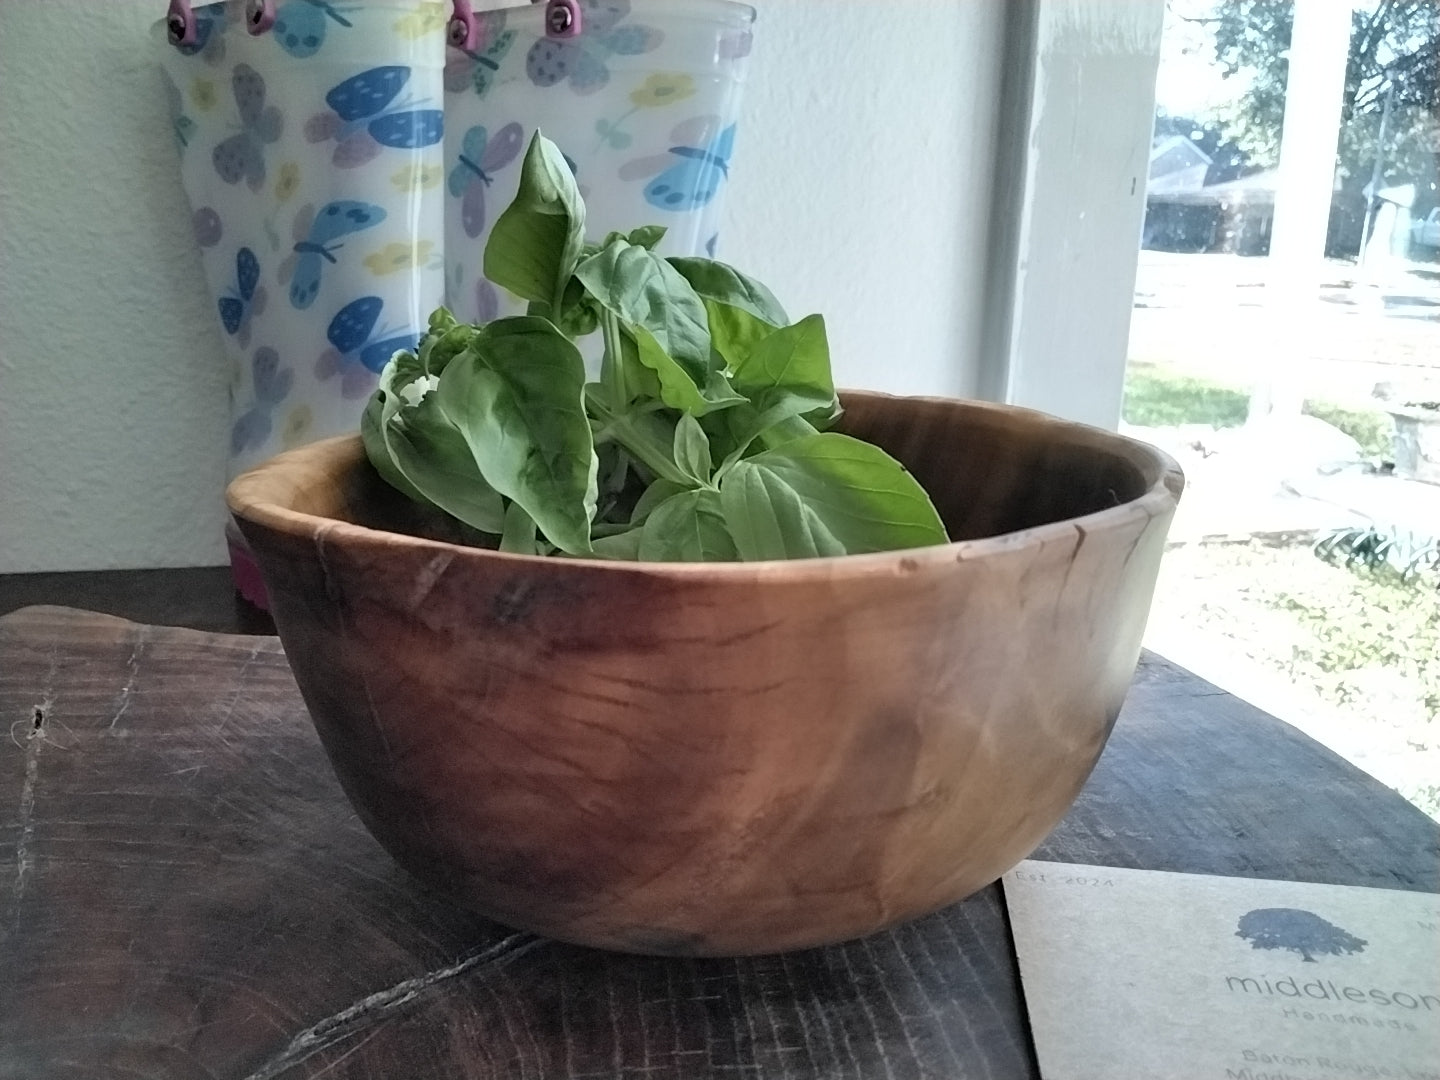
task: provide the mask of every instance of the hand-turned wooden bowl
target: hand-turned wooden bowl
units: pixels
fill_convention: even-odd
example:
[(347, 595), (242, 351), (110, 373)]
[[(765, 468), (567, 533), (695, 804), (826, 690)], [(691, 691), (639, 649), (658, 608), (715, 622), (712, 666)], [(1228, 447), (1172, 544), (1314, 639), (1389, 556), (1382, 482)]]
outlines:
[(929, 490), (956, 543), (868, 556), (750, 564), (627, 563), (517, 556), (446, 543), (440, 526), (378, 479), (355, 436), (315, 444), (280, 456), (232, 483), (228, 501), (263, 570), (279, 634), (325, 749), (361, 820), (402, 866), (467, 905), (504, 923), (579, 943), (643, 953), (740, 954), (786, 950), (855, 937), (949, 904), (990, 883), (1031, 851), (1066, 812), (1100, 755), (1133, 674), (1168, 526), (1184, 481), (1174, 461), (1153, 447), (1026, 410), (960, 401), (847, 393), (842, 428), (897, 455)]

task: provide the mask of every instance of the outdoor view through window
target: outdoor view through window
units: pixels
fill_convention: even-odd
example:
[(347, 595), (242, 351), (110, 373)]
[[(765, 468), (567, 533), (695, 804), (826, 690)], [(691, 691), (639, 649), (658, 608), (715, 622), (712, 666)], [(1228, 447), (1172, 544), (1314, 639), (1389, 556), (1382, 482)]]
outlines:
[(1440, 186), (1440, 4), (1429, 0), (1252, 0), (1168, 0), (1121, 430), (1165, 447), (1180, 460), (1191, 483), (1174, 527), (1147, 638), (1149, 646), (1309, 732), (1440, 819)]

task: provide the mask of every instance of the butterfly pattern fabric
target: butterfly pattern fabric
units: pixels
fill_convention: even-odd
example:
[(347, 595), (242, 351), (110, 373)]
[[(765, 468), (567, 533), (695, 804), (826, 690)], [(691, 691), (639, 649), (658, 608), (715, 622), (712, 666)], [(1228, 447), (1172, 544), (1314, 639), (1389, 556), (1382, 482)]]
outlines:
[(331, 111), (316, 115), (306, 124), (306, 138), (312, 142), (336, 141), (331, 163), (340, 168), (352, 168), (365, 164), (381, 153), (383, 147), (407, 150), (435, 145), (442, 140), (444, 128), (444, 114), (442, 109), (420, 107), (426, 101), (401, 94), (411, 79), (411, 68), (403, 65), (387, 65), (373, 68), (346, 79), (331, 89), (324, 98)]
[(289, 284), (289, 301), (298, 311), (309, 308), (318, 295), (325, 266), (338, 264), (337, 252), (345, 246), (340, 238), (372, 228), (385, 221), (388, 212), (379, 205), (353, 200), (339, 200), (328, 203), (317, 213), (312, 204), (307, 204), (297, 213), (292, 232), (294, 242), (291, 255), (280, 265), (279, 278), (282, 285)]
[(228, 184), (238, 184), (243, 178), (252, 191), (259, 191), (266, 178), (265, 147), (279, 140), (283, 129), (283, 115), (279, 107), (266, 101), (267, 91), (266, 82), (254, 68), (247, 64), (236, 64), (232, 77), (232, 88), (242, 127), (241, 131), (217, 144), (211, 156), (217, 175)]
[(279, 355), (273, 347), (265, 346), (256, 349), (251, 362), (253, 395), (252, 403), (234, 420), (231, 432), (231, 454), (236, 455), (263, 444), (270, 436), (274, 426), (273, 413), (289, 394), (294, 381), (294, 371), (290, 368), (281, 368)]
[(461, 216), (462, 226), (467, 237), (476, 238), (483, 232), (486, 222), (486, 190), (493, 184), (494, 174), (517, 159), (524, 147), (524, 131), (520, 124), (511, 121), (491, 139), (483, 125), (475, 125), (465, 133), (458, 159), (450, 171), (447, 185), (450, 195), (461, 200)]
[(390, 329), (377, 329), (384, 305), (382, 297), (371, 295), (354, 300), (338, 311), (329, 324), (326, 334), (330, 347), (323, 352), (316, 363), (316, 376), (323, 381), (340, 376), (342, 397), (352, 399), (367, 395), (374, 387), (379, 373), (396, 351), (417, 348), (420, 337), (418, 329), (397, 333)]
[(496, 84), (502, 63), (514, 45), (517, 36), (516, 31), (505, 29), (506, 18), (504, 10), (494, 10), (475, 14), (476, 42), (474, 50), (451, 45), (444, 73), (444, 88), (449, 93), (472, 91), (478, 98), (484, 98)]
[(252, 321), (266, 309), (267, 292), (260, 282), (260, 265), (252, 248), (242, 246), (238, 249), (235, 259), (235, 281), (217, 301), (221, 322), (226, 334), (235, 337), (242, 350), (249, 345)]
[(712, 137), (718, 118), (702, 117), (680, 125), (671, 134), (675, 142), (664, 155), (656, 155), (628, 163), (620, 168), (619, 175), (622, 181), (654, 177), (644, 188), (645, 202), (656, 209), (672, 213), (686, 213), (705, 207), (716, 197), (724, 180), (728, 178), (730, 158), (733, 152), (735, 125), (731, 124)]
[(197, 125), (194, 119), (186, 114), (182, 95), (170, 75), (164, 74), (164, 88), (172, 122), (172, 128), (177, 144), (182, 150), (186, 149), (197, 130)]
[(581, 0), (582, 33), (560, 41), (545, 36), (543, 3), (476, 13), (477, 34), (469, 51), (446, 44), (446, 4), (422, 5), (397, 18), (395, 5), (346, 0), (275, 0), (275, 25), (256, 37), (247, 33), (242, 0), (195, 5), (196, 41), (161, 53), (168, 78), (154, 99), (179, 147), (178, 163), (192, 212), (189, 222), (218, 317), (220, 349), (230, 368), (233, 391), (229, 444), (232, 475), (295, 442), (354, 431), (378, 371), (397, 349), (414, 345), (429, 310), (443, 301), (462, 318), (488, 320), (524, 307), (483, 277), (483, 248), (496, 217), (515, 195), (525, 142), (537, 127), (560, 143), (588, 201), (591, 238), (659, 220), (668, 226), (664, 254), (698, 254), (716, 234), (735, 140), (735, 115), (749, 25), (677, 14), (664, 0)]
[[(396, 5), (346, 0), (276, 0), (274, 27), (253, 37), (244, 25), (242, 0), (194, 5), (197, 41), (184, 49), (163, 45), (157, 53), (167, 77), (155, 89), (155, 107), (182, 146), (176, 160), (189, 202), (181, 226), (191, 229), (219, 330), (209, 351), (225, 358), (232, 388), (230, 420), (222, 436), (233, 476), (292, 444), (355, 430), (377, 367), (395, 350), (389, 342), (415, 343), (407, 332), (444, 301), (443, 226), (448, 166), (443, 141), (445, 18), (397, 20)], [(331, 130), (312, 143), (316, 113)]]
[(354, 7), (339, 7), (324, 0), (290, 0), (278, 7), (272, 29), (273, 38), (288, 55), (301, 59), (313, 56), (323, 48), (331, 23), (349, 30), (355, 24), (346, 16), (354, 11)]
[(611, 56), (636, 56), (658, 49), (664, 38), (663, 32), (651, 26), (633, 22), (620, 25), (630, 13), (630, 0), (580, 0), (582, 33), (577, 37), (562, 39), (543, 37), (533, 43), (526, 56), (526, 72), (532, 83), (543, 88), (567, 82), (577, 94), (594, 94), (609, 83), (611, 75), (608, 63)]
[(522, 312), (525, 305), (484, 279), (482, 254), (495, 216), (515, 196), (519, 171), (486, 161), (509, 124), (519, 125), (525, 139), (538, 128), (561, 147), (587, 203), (587, 236), (592, 240), (642, 224), (662, 223), (669, 229), (661, 245), (662, 254), (700, 255), (719, 230), (719, 216), (736, 143), (736, 112), (750, 39), (749, 20), (732, 12), (702, 19), (659, 0), (580, 0), (581, 31), (571, 39), (546, 36), (543, 3), (477, 13), (474, 48), (447, 47), (445, 112), (447, 302), (458, 318), (474, 321)]

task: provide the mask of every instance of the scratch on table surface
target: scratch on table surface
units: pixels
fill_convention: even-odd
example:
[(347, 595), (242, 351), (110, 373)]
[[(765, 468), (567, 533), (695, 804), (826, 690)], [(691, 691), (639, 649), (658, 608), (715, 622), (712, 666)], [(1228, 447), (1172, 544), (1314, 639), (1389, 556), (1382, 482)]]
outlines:
[(15, 918), (19, 918), (19, 903), (25, 891), (26, 880), (33, 863), (30, 847), (34, 832), (34, 806), (39, 767), (39, 757), (46, 740), (44, 727), (53, 700), (47, 696), (42, 702), (34, 707), (33, 719), (26, 737), (25, 752), (25, 774), (22, 786), (18, 817), (20, 832), (16, 847), (16, 874), (13, 885), (13, 897), (16, 904)]
[(126, 665), (127, 676), (126, 681), (115, 703), (113, 715), (107, 730), (114, 731), (117, 724), (128, 710), (139, 669), (140, 657), (149, 638), (150, 626), (142, 625), (137, 633), (134, 645)]
[(294, 1037), (287, 1046), (247, 1076), (244, 1080), (273, 1080), (318, 1053), (387, 1021), (395, 1013), (424, 992), (448, 980), (471, 973), (482, 967), (498, 967), (547, 942), (533, 934), (513, 934), (492, 945), (475, 950), (450, 965), (400, 982), (388, 988), (371, 994), (309, 1027)]
[(231, 745), (222, 733), (232, 719), (240, 700), (247, 690), (246, 677), (260, 654), (267, 649), (268, 642), (260, 637), (249, 651), (235, 678), (235, 688), (222, 710), (222, 714), (213, 725), (211, 734), (227, 747)]

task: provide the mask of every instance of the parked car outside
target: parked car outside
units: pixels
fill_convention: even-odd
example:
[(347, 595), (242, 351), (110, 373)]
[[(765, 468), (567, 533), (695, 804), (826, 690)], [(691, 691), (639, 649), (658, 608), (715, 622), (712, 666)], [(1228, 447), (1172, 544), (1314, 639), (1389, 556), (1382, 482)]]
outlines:
[(1411, 240), (1413, 245), (1431, 248), (1440, 248), (1440, 207), (1432, 208), (1426, 217), (1414, 221), (1411, 225)]

